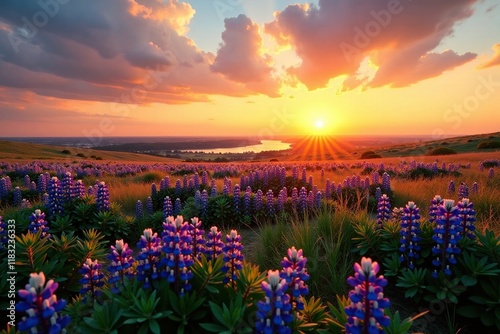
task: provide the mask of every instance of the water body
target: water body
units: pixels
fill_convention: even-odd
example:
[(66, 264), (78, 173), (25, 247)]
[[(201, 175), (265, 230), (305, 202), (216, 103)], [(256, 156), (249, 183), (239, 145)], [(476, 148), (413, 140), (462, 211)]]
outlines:
[(196, 150), (197, 152), (221, 154), (228, 153), (241, 153), (250, 152), (259, 153), (265, 151), (277, 151), (286, 150), (291, 148), (291, 144), (283, 142), (279, 140), (261, 140), (260, 144), (239, 147), (229, 148), (212, 149), (200, 150)]

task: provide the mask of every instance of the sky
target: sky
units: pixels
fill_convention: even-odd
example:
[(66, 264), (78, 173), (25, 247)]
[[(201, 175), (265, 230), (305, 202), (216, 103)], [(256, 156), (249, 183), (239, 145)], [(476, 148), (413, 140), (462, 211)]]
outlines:
[(261, 139), (273, 139), (288, 135), (431, 135), (435, 138), (500, 131), (500, 7), (497, 0), (321, 0), (310, 2), (279, 0), (105, 0), (1, 0), (0, 5), (0, 137), (81, 136), (96, 144), (106, 136), (243, 136)]

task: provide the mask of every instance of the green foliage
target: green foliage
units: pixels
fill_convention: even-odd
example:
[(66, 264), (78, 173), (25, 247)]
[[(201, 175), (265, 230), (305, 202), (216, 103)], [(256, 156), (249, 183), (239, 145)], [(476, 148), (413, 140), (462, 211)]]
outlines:
[(205, 297), (200, 297), (194, 292), (181, 296), (171, 290), (168, 290), (168, 298), (170, 307), (173, 312), (167, 316), (177, 324), (177, 333), (183, 333), (190, 330), (195, 323), (204, 318), (207, 313), (205, 309), (201, 307), (205, 301)]
[(456, 153), (458, 152), (453, 149), (445, 147), (437, 147), (426, 152), (426, 155), (430, 156), (445, 155), (449, 155), (458, 154)]
[(107, 333), (114, 334), (118, 333), (118, 329), (122, 325), (120, 320), (124, 311), (118, 303), (105, 303), (101, 305), (99, 303), (95, 303), (93, 312), (92, 313), (92, 317), (85, 317), (80, 329), (81, 333), (84, 334)]
[(487, 142), (482, 142), (478, 144), (477, 148), (480, 149), (499, 149), (500, 147), (500, 142), (496, 141), (489, 141)]
[(457, 313), (465, 317), (472, 318), (479, 318), (483, 324), (490, 327), (492, 326), (496, 326), (497, 330), (500, 330), (500, 286), (498, 283), (498, 278), (492, 278), (481, 279), (478, 285), (472, 294), (468, 299), (473, 303), (471, 304), (465, 305), (458, 308)]
[(405, 298), (414, 298), (418, 302), (421, 296), (424, 292), (426, 288), (425, 279), (428, 274), (428, 270), (424, 268), (417, 268), (413, 270), (406, 269), (402, 271), (402, 275), (398, 277), (398, 282), (395, 286), (402, 287), (405, 291)]
[(48, 238), (41, 237), (41, 231), (35, 234), (28, 231), (27, 233), (16, 237), (16, 269), (19, 274), (27, 278), (28, 278), (31, 273), (43, 271), (49, 278), (58, 264), (56, 261), (50, 261), (47, 253), (51, 246)]
[(241, 295), (239, 293), (235, 299), (231, 300), (229, 307), (225, 304), (222, 304), (222, 308), (213, 302), (209, 301), (210, 310), (212, 315), (216, 321), (215, 323), (201, 323), (200, 326), (204, 329), (210, 332), (225, 334), (238, 333), (251, 333), (253, 329), (249, 326), (241, 326), (244, 319), (246, 306)]
[(157, 310), (157, 306), (160, 300), (160, 299), (156, 297), (156, 291), (154, 291), (147, 297), (145, 290), (140, 290), (138, 295), (133, 297), (134, 303), (130, 308), (123, 312), (123, 317), (129, 318), (122, 323), (125, 324), (136, 324), (140, 325), (136, 333), (151, 333), (160, 334), (160, 326), (158, 322), (159, 319), (164, 318), (172, 314), (172, 311), (166, 310)]
[(66, 215), (62, 216), (56, 216), (54, 220), (49, 224), (49, 233), (53, 235), (60, 235), (64, 233), (71, 233), (76, 232), (76, 229), (69, 215)]

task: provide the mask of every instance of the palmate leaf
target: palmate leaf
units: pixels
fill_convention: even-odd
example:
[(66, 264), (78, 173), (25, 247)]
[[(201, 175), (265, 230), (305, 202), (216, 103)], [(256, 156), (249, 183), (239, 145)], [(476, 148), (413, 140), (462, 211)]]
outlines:
[(242, 265), (242, 268), (239, 273), (239, 279), (235, 282), (237, 282), (237, 288), (238, 292), (242, 295), (242, 302), (246, 305), (250, 304), (255, 305), (256, 301), (260, 300), (264, 298), (264, 293), (261, 288), (262, 281), (266, 278), (266, 272), (261, 273), (258, 266), (250, 263), (245, 260)]
[(380, 234), (380, 229), (377, 229), (376, 222), (374, 221), (362, 221), (355, 225), (354, 229), (357, 236), (353, 237), (352, 239), (356, 245), (356, 247), (353, 251), (358, 253), (363, 256), (369, 252), (376, 253), (376, 251), (379, 247), (381, 241)]
[(51, 246), (48, 238), (41, 237), (41, 229), (36, 234), (29, 232), (20, 236), (16, 236), (16, 270), (27, 277), (31, 273), (43, 271), (46, 276), (50, 276), (57, 264), (57, 261), (48, 261), (47, 254)]
[(204, 255), (202, 255), (200, 260), (196, 259), (194, 264), (190, 267), (193, 274), (193, 279), (192, 281), (193, 287), (199, 294), (203, 294), (207, 291), (213, 294), (218, 294), (222, 288), (223, 284), (223, 278), (225, 277), (225, 273), (221, 270), (224, 264), (222, 256), (217, 257), (216, 261), (208, 261)]

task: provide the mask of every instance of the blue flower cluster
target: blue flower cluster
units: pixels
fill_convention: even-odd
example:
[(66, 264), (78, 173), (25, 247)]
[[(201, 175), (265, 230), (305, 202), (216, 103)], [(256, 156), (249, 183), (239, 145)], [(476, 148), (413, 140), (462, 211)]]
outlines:
[(30, 218), (30, 224), (28, 228), (31, 232), (36, 234), (40, 229), (41, 233), (40, 231), (42, 237), (50, 237), (50, 235), (48, 232), (49, 229), (47, 225), (47, 221), (45, 219), (45, 213), (44, 213), (39, 209), (35, 210), (31, 215)]
[(421, 232), (420, 227), (420, 218), (419, 209), (414, 202), (410, 201), (403, 210), (403, 214), (401, 219), (400, 242), (400, 246), (399, 250), (401, 254), (400, 258), (401, 262), (406, 262), (409, 269), (414, 269), (415, 265), (414, 261), (419, 258), (420, 245), (421, 237), (419, 236)]
[(475, 215), (476, 213), (473, 207), (473, 203), (467, 198), (463, 198), (462, 200), (458, 202), (457, 206), (459, 211), (459, 217), (461, 222), (462, 232), (462, 237), (466, 237), (470, 239), (475, 239), (475, 235), (474, 232), (476, 229), (475, 225), (476, 219)]
[(110, 203), (109, 190), (105, 182), (99, 182), (97, 190), (96, 202), (98, 211), (102, 212), (109, 211), (110, 209)]
[(158, 270), (159, 270), (161, 250), (161, 240), (155, 232), (153, 235), (152, 229), (149, 228), (144, 230), (140, 240), (137, 245), (140, 251), (136, 257), (138, 264), (136, 268), (137, 272), (137, 277), (143, 284), (144, 288), (148, 288), (151, 287), (151, 283), (159, 278)]
[(286, 258), (285, 256), (281, 262), (282, 270), (280, 273), (280, 277), (286, 280), (291, 300), (297, 310), (304, 310), (304, 305), (303, 296), (307, 295), (309, 291), (308, 286), (304, 283), (310, 278), (306, 268), (307, 258), (303, 256), (303, 252), (302, 249), (298, 250), (294, 247), (288, 249)]
[(103, 266), (96, 260), (93, 261), (89, 258), (87, 258), (81, 269), (78, 272), (84, 276), (78, 282), (83, 285), (80, 290), (80, 294), (84, 295), (90, 292), (93, 301), (103, 292), (99, 289), (104, 285), (104, 274), (100, 270)]
[(383, 224), (388, 221), (391, 217), (391, 208), (390, 199), (385, 193), (378, 198), (377, 213), (377, 218), (378, 228), (382, 228)]
[(236, 230), (231, 230), (230, 234), (226, 235), (226, 244), (222, 247), (223, 255), (223, 260), (225, 264), (221, 271), (227, 273), (226, 277), (223, 280), (224, 283), (232, 282), (231, 283), (234, 289), (234, 283), (237, 279), (237, 272), (242, 269), (242, 263), (244, 259), (242, 252), (243, 246), (241, 243), (241, 237)]
[(127, 243), (124, 243), (123, 239), (115, 241), (115, 246), (110, 246), (110, 253), (108, 254), (108, 258), (111, 262), (107, 268), (110, 273), (112, 277), (108, 279), (108, 283), (113, 284), (112, 291), (116, 293), (120, 290), (118, 288), (119, 284), (123, 285), (125, 277), (132, 278), (133, 276), (132, 266), (134, 262), (132, 255), (133, 251), (129, 248)]

